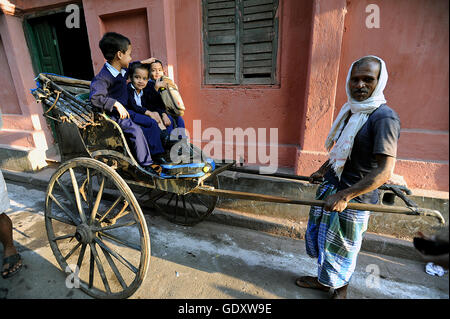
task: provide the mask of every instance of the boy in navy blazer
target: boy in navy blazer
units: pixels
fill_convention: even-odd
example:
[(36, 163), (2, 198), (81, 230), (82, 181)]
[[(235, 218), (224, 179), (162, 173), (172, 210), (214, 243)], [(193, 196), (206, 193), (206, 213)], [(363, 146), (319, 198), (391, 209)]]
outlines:
[[(134, 112), (125, 108), (128, 99), (127, 86), (127, 69), (131, 60), (131, 53), (132, 49), (130, 40), (126, 37), (120, 34), (113, 32), (108, 32), (102, 38), (99, 43), (100, 48), (107, 62), (91, 82), (90, 91), (90, 100), (93, 106), (97, 107), (105, 111), (108, 116), (119, 124), (130, 146), (130, 148), (138, 163), (147, 170), (151, 164), (165, 162), (162, 155), (165, 151), (159, 138), (158, 138), (159, 144), (152, 140), (148, 141), (147, 136), (157, 135), (159, 137), (159, 132), (158, 128), (141, 127), (137, 123), (133, 122)], [(151, 58), (140, 62), (149, 63), (155, 59)], [(149, 147), (149, 142), (153, 142), (152, 148)]]

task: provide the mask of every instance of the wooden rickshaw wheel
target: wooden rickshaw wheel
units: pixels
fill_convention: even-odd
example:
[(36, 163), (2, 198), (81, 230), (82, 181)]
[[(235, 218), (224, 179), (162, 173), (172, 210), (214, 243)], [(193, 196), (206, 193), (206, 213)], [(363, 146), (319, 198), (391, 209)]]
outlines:
[[(193, 193), (188, 193), (183, 195), (155, 189), (149, 191), (149, 197), (146, 202), (159, 213), (169, 221), (176, 224), (186, 226), (192, 226), (206, 219), (213, 211), (219, 199), (217, 196), (213, 196)], [(211, 186), (218, 190), (219, 187), (219, 180), (217, 176), (213, 175), (204, 181), (204, 185)], [(190, 144), (191, 147), (194, 153), (192, 156), (199, 155), (204, 158), (204, 153), (194, 145)]]
[(49, 243), (58, 263), (63, 271), (71, 275), (72, 281), (66, 279), (66, 287), (71, 288), (79, 286), (85, 293), (96, 298), (128, 298), (138, 289), (145, 278), (149, 264), (150, 252), (150, 241), (146, 221), (139, 205), (133, 193), (127, 184), (113, 168), (92, 158), (76, 158), (66, 162), (52, 175), (47, 189), (45, 207), (45, 222)]

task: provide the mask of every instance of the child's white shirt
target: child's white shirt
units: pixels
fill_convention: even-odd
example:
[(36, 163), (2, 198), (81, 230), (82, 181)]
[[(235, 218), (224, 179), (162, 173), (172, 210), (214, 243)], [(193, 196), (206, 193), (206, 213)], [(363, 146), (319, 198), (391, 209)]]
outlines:
[(107, 70), (111, 73), (114, 78), (120, 73), (124, 76), (126, 75), (127, 70), (122, 68), (120, 72), (110, 64), (107, 62), (105, 63)]
[(141, 90), (139, 94), (137, 92), (134, 86), (133, 85), (132, 83), (131, 86), (133, 88), (134, 92), (134, 97), (135, 101), (138, 106), (142, 107), (142, 104), (141, 99), (143, 95), (143, 90)]

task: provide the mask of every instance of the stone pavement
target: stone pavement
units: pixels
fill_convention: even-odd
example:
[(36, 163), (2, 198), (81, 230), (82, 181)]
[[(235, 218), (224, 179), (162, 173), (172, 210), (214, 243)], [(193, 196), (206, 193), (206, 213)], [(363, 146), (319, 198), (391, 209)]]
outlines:
[[(298, 287), (293, 282), (299, 275), (314, 275), (317, 271), (316, 259), (306, 256), (304, 240), (270, 234), (245, 228), (204, 221), (192, 227), (185, 227), (173, 224), (149, 211), (145, 216), (150, 236), (151, 256), (146, 278), (131, 299), (156, 299), (163, 300), (176, 299), (168, 305), (162, 304), (164, 311), (172, 311), (180, 305), (205, 302), (216, 299), (225, 300), (218, 303), (241, 303), (252, 302), (273, 304), (273, 317), (278, 317), (280, 306), (271, 300), (291, 299), (294, 307), (305, 307), (304, 299), (317, 299), (322, 302), (329, 297), (327, 293)], [(15, 243), (24, 260), (24, 268), (14, 277), (0, 280), (0, 299), (88, 299), (92, 298), (79, 289), (75, 289), (69, 275), (61, 271), (48, 241), (44, 216), (45, 189), (30, 186), (26, 184), (7, 182), (12, 207), (6, 212), (13, 222)], [(442, 277), (430, 276), (424, 272), (424, 262), (362, 251), (358, 257), (358, 263), (348, 292), (351, 299), (449, 299), (448, 273)], [(74, 263), (78, 257), (75, 253), (67, 263)], [(80, 267), (85, 270), (90, 268), (87, 261)], [(113, 278), (110, 270), (108, 277), (110, 284)], [(167, 318), (176, 317), (166, 313)], [(133, 237), (132, 231), (128, 236)]]

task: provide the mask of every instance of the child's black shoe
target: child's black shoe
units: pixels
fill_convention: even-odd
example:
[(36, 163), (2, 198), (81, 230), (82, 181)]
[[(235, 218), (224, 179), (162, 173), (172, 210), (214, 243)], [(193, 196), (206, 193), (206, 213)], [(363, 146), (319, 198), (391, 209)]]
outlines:
[(170, 134), (166, 131), (168, 130), (162, 130), (160, 133), (160, 137), (163, 147), (166, 148), (170, 146)]
[(156, 154), (152, 155), (153, 162), (156, 164), (165, 164), (169, 163), (165, 158), (163, 153), (159, 153), (161, 154)]

